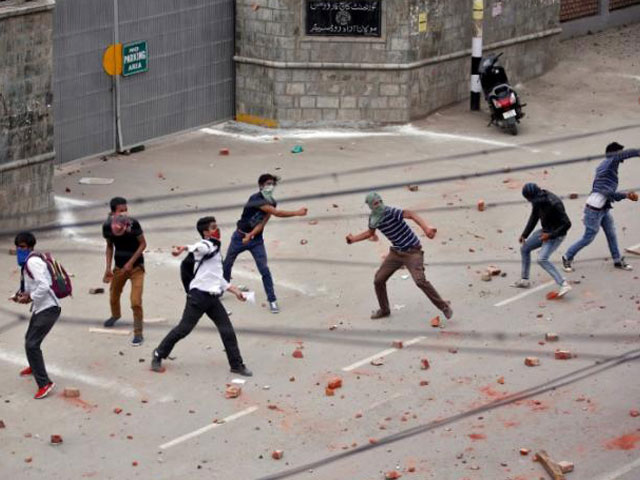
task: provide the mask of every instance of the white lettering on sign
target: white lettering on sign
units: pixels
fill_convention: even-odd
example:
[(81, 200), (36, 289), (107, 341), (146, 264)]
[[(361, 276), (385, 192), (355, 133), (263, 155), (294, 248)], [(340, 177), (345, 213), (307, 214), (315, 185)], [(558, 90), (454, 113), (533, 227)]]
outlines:
[(131, 53), (124, 56), (124, 59), (126, 63), (130, 63), (138, 61), (145, 60), (146, 58), (146, 51), (139, 51), (135, 53)]

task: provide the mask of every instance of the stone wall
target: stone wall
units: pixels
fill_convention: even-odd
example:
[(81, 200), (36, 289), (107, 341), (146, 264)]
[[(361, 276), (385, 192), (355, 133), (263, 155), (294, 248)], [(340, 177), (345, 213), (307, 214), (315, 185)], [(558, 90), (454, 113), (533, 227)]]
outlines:
[(41, 221), (52, 207), (52, 182), (54, 157), (52, 99), (52, 18), (53, 0), (38, 0), (26, 2), (22, 0), (0, 1), (0, 95), (0, 223), (2, 230), (33, 224), (33, 220)]
[[(469, 94), (471, 30), (471, 0), (382, 0), (383, 15), (382, 36), (378, 38), (309, 37), (304, 33), (304, 2), (300, 0), (238, 0), (236, 27), (236, 90), (237, 120), (272, 126), (291, 126), (372, 123), (399, 123), (423, 116), (444, 105), (466, 98)], [(515, 82), (541, 74), (554, 64), (556, 35), (559, 31), (559, 0), (485, 0), (485, 46), (503, 49), (505, 62)], [(419, 31), (420, 13), (426, 14), (426, 31)]]

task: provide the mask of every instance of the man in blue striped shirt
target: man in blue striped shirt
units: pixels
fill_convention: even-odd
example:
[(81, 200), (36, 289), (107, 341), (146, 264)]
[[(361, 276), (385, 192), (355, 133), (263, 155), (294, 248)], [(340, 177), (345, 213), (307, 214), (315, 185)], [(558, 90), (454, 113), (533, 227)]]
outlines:
[(350, 244), (368, 239), (375, 236), (376, 229), (380, 230), (392, 244), (389, 252), (376, 274), (374, 280), (374, 285), (380, 308), (371, 315), (372, 320), (390, 316), (390, 309), (386, 286), (387, 280), (399, 269), (404, 266), (408, 269), (415, 283), (438, 309), (442, 311), (447, 319), (451, 318), (453, 313), (449, 303), (443, 300), (429, 281), (425, 279), (424, 266), (424, 253), (419, 239), (404, 219), (410, 219), (417, 223), (429, 239), (433, 239), (438, 231), (426, 223), (419, 215), (409, 210), (404, 210), (384, 205), (380, 196), (376, 192), (367, 194), (366, 201), (371, 210), (368, 230), (356, 235), (348, 234), (345, 241)]
[(634, 192), (627, 192), (617, 191), (618, 185), (618, 167), (625, 159), (636, 156), (640, 156), (640, 150), (636, 149), (624, 150), (623, 146), (616, 142), (612, 142), (606, 148), (606, 157), (597, 168), (591, 192), (585, 204), (584, 217), (585, 232), (582, 238), (572, 245), (569, 248), (562, 258), (563, 268), (566, 272), (574, 272), (572, 264), (575, 255), (594, 240), (601, 226), (604, 231), (615, 267), (624, 270), (632, 270), (632, 266), (626, 263), (625, 259), (620, 254), (613, 218), (610, 212), (612, 203), (626, 199), (637, 201), (639, 196)]

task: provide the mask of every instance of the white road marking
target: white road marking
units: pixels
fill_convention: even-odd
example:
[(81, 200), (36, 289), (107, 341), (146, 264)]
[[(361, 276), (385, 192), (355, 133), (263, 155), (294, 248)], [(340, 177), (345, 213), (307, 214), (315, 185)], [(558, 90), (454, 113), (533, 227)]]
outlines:
[(534, 293), (538, 291), (546, 288), (554, 284), (554, 281), (550, 281), (531, 289), (527, 289), (527, 290), (515, 296), (497, 303), (493, 307), (501, 307), (510, 303), (514, 302), (518, 300)]
[(625, 251), (638, 255), (640, 255), (640, 244), (637, 244), (626, 248)]
[(258, 410), (259, 406), (253, 406), (231, 415), (223, 419), (221, 423), (212, 423), (206, 426), (177, 438), (159, 446), (160, 449), (164, 450), (207, 432), (220, 426), (242, 417), (252, 413)]
[(130, 330), (117, 329), (109, 328), (89, 328), (89, 332), (92, 333), (110, 334), (113, 335), (124, 335), (122, 336), (130, 335), (132, 331)]
[[(389, 348), (371, 356), (345, 367), (341, 370), (347, 372), (353, 370), (376, 359), (387, 356), (401, 349), (395, 348)], [(405, 346), (410, 346), (419, 342), (427, 338), (423, 336), (420, 336), (402, 343)]]
[[(93, 205), (93, 202), (91, 202), (58, 196), (54, 196), (54, 200), (58, 208), (58, 222), (63, 225), (76, 223), (76, 217), (71, 209), (68, 208), (71, 206), (84, 206)], [(62, 233), (68, 235), (70, 239), (82, 243), (93, 245), (103, 245), (103, 243), (93, 238), (82, 235), (77, 228), (67, 226), (62, 229)]]
[[(96, 387), (114, 391), (125, 397), (134, 398), (143, 396), (141, 392), (131, 386), (127, 386), (120, 380), (115, 380), (91, 375), (62, 368), (51, 363), (47, 362), (47, 371), (55, 376), (69, 379)], [(19, 366), (25, 366), (27, 362), (24, 354), (18, 354), (6, 351), (0, 350), (0, 360)]]
[(636, 467), (640, 467), (640, 459), (638, 459), (616, 470), (605, 475), (597, 480), (616, 480), (620, 478), (625, 474), (630, 472), (636, 468)]
[(146, 324), (152, 324), (165, 322), (168, 320), (165, 318), (160, 317), (156, 318), (150, 318), (146, 319), (146, 318), (142, 321)]

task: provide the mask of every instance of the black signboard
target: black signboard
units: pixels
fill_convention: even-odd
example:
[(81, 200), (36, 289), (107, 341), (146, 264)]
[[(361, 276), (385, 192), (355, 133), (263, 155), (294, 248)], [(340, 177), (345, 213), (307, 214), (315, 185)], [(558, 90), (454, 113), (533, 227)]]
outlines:
[(366, 37), (381, 37), (381, 21), (382, 15), (381, 6), (382, 0), (341, 1), (337, 0), (306, 0), (306, 34), (313, 36), (343, 36)]

